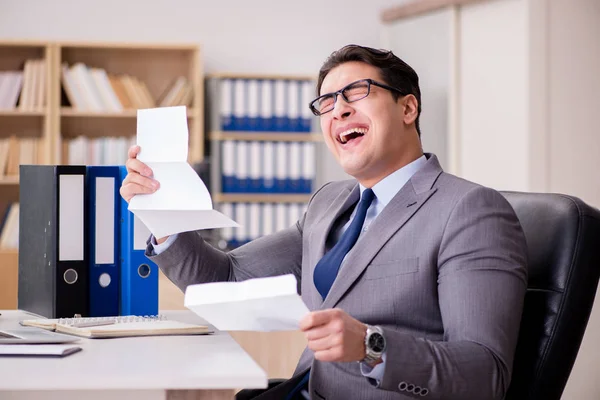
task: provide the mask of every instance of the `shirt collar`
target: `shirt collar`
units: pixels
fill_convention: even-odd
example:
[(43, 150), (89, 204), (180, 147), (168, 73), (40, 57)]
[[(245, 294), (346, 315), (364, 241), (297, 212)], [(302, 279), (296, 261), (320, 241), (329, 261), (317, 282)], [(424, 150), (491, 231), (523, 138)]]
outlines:
[[(378, 202), (384, 207), (387, 205), (398, 192), (427, 161), (426, 155), (422, 155), (422, 156), (392, 173), (377, 183), (372, 189)], [(362, 185), (360, 185), (361, 198), (363, 192), (366, 188)]]

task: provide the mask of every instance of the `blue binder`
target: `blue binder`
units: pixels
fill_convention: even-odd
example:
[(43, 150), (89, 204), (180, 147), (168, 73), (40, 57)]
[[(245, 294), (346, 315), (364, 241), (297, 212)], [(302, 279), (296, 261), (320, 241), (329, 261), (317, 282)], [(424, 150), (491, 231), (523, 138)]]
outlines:
[[(140, 220), (128, 209), (128, 204), (121, 196), (120, 201), (120, 209), (121, 213), (120, 234), (121, 243), (120, 250), (121, 272), (120, 311), (120, 315), (158, 315), (158, 266), (145, 256), (146, 241), (149, 237), (150, 233)], [(120, 183), (124, 180), (127, 174), (126, 167), (120, 166)]]
[(301, 97), (300, 128), (301, 132), (311, 132), (312, 130), (313, 121), (315, 117), (310, 110), (309, 105), (310, 101), (315, 97), (314, 88), (314, 82), (310, 81), (301, 81)]
[(236, 159), (236, 153), (237, 143), (234, 141), (226, 140), (221, 143), (220, 149), (221, 153), (222, 189), (221, 189), (223, 193), (230, 193), (235, 192), (238, 185), (235, 173)]
[(260, 114), (258, 126), (258, 131), (275, 131), (274, 116), (274, 112), (275, 108), (274, 103), (274, 80), (260, 80)]
[(118, 250), (120, 245), (119, 236), (119, 198), (120, 179), (118, 166), (88, 166), (87, 171), (89, 194), (88, 198), (89, 220), (89, 235), (90, 241), (88, 265), (89, 269), (89, 304), (91, 317), (114, 316), (119, 315), (120, 267)]
[(233, 113), (233, 81), (230, 79), (222, 79), (220, 87), (220, 111), (219, 115), (221, 128), (224, 131), (230, 131), (234, 130)]

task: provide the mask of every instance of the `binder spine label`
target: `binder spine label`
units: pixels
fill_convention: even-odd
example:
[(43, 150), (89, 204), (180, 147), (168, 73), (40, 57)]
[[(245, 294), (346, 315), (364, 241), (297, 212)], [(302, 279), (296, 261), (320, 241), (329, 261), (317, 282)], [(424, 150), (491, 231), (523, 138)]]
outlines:
[(115, 213), (116, 209), (115, 200), (115, 178), (105, 177), (96, 177), (95, 210), (95, 264), (115, 264), (115, 241), (114, 237), (115, 229)]
[(80, 261), (84, 259), (84, 186), (84, 175), (65, 175), (59, 177), (59, 217), (58, 226), (59, 254), (58, 261)]

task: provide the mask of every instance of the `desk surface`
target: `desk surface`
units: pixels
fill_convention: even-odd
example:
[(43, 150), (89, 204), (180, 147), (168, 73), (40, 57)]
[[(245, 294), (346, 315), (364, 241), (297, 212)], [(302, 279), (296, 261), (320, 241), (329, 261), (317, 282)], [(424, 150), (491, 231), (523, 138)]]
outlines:
[[(0, 357), (0, 391), (13, 390), (104, 390), (119, 389), (124, 390), (137, 389), (216, 389), (263, 388), (267, 386), (267, 375), (237, 343), (227, 333), (216, 331), (211, 335), (184, 336), (140, 337), (109, 339), (82, 339), (74, 344), (83, 348), (80, 352), (61, 358)], [(33, 318), (28, 314), (18, 310), (0, 311), (0, 330), (18, 327), (19, 320)], [(207, 324), (190, 311), (167, 311), (162, 313), (170, 319), (193, 323)]]

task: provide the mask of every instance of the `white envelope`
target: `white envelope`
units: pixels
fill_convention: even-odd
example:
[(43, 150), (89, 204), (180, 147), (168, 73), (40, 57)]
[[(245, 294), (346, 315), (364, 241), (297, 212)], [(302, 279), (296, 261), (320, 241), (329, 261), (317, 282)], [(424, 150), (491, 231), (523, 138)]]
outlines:
[(140, 219), (155, 237), (160, 238), (177, 233), (195, 230), (229, 227), (239, 227), (237, 223), (221, 213), (213, 209), (212, 199), (208, 190), (203, 182), (187, 161), (189, 136), (185, 106), (176, 106), (137, 110), (137, 144), (142, 148), (137, 158), (151, 168), (155, 179), (160, 183), (160, 187), (155, 193), (135, 195), (131, 200), (128, 209)]
[(289, 274), (281, 276), (251, 279), (239, 282), (219, 282), (191, 285), (186, 288), (184, 305), (218, 329), (228, 331), (283, 331), (299, 329), (299, 322), (310, 311), (297, 293), (297, 282), (294, 275)]

